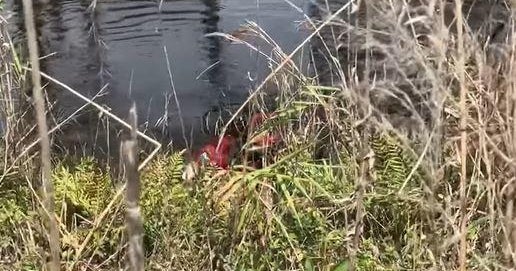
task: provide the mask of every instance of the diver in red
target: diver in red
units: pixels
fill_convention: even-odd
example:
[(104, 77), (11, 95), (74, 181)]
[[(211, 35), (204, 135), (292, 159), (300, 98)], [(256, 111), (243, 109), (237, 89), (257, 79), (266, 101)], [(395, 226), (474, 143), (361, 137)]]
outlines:
[[(194, 155), (195, 161), (198, 165), (205, 159), (211, 166), (224, 169), (228, 169), (231, 160), (237, 151), (238, 143), (237, 139), (238, 135), (227, 134), (221, 137), (220, 146), (218, 146), (219, 141), (219, 137), (215, 137), (211, 139), (197, 152)], [(252, 151), (264, 152), (267, 148), (280, 142), (280, 138), (278, 134), (268, 132), (254, 137), (248, 140), (251, 146), (249, 150)], [(275, 116), (277, 114), (256, 113), (251, 118), (250, 123), (247, 128), (251, 133), (250, 135), (262, 126), (266, 120)], [(246, 132), (244, 136), (247, 137)]]
[(201, 159), (205, 158), (210, 165), (214, 167), (218, 167), (223, 169), (227, 169), (230, 163), (231, 157), (237, 146), (237, 139), (230, 135), (223, 135), (220, 145), (218, 147), (219, 137), (215, 137), (213, 138), (199, 150), (195, 156), (197, 164), (201, 162)]

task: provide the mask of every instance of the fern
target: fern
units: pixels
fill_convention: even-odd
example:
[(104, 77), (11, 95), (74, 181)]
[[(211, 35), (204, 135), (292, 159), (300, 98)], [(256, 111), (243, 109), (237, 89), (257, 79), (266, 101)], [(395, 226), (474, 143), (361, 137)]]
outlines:
[[(422, 195), (421, 185), (422, 179), (421, 175), (418, 171), (405, 183), (415, 164), (415, 160), (405, 151), (401, 142), (395, 135), (378, 133), (378, 132), (371, 136), (370, 144), (375, 156), (375, 163), (374, 168), (376, 177), (373, 186), (373, 191), (366, 196), (366, 208), (369, 215), (373, 219), (366, 219), (368, 230), (372, 236), (376, 235), (389, 236), (396, 246), (404, 246), (405, 235), (407, 234), (409, 225), (418, 218), (422, 210), (418, 203)], [(406, 186), (403, 193), (398, 193), (404, 184)]]
[[(18, 184), (10, 183), (2, 185), (0, 191), (0, 257), (5, 256), (8, 252), (12, 252), (16, 250), (16, 244), (18, 240), (12, 236), (12, 232), (20, 230), (24, 222), (28, 221), (32, 218), (28, 211), (29, 209), (29, 194), (25, 186), (21, 186)], [(9, 188), (13, 186), (13, 190)], [(17, 188), (13, 185), (19, 186)]]
[(179, 152), (177, 152), (173, 154), (168, 158), (167, 174), (167, 178), (170, 180), (174, 180), (179, 181), (182, 179), (182, 175), (183, 169), (185, 165), (185, 162), (183, 154)]
[[(415, 165), (415, 161), (403, 149), (402, 144), (395, 135), (388, 134), (384, 134), (377, 132), (371, 135), (370, 145), (375, 155), (375, 169), (377, 177), (377, 183), (387, 189), (399, 189), (409, 175)], [(412, 178), (412, 184), (416, 183), (414, 180), (422, 178), (418, 171)]]
[[(56, 200), (57, 206), (59, 211), (64, 211), (63, 207), (69, 212), (78, 213), (89, 218), (93, 218), (97, 215), (104, 209), (106, 204), (113, 192), (110, 178), (106, 175), (99, 172), (94, 162), (93, 158), (83, 158), (79, 164), (72, 169), (64, 165), (58, 166), (54, 172), (53, 177), (55, 184)], [(72, 215), (71, 213), (67, 215)]]
[(172, 218), (175, 211), (177, 211), (172, 208), (165, 210), (166, 205), (187, 197), (187, 191), (183, 186), (181, 177), (183, 168), (185, 163), (182, 153), (178, 152), (167, 155), (162, 155), (156, 158), (147, 168), (142, 174), (141, 178), (142, 182), (142, 188), (141, 205), (143, 212), (144, 219), (145, 241), (146, 251), (151, 251), (159, 242), (160, 238), (159, 234), (165, 232), (164, 225), (171, 225), (166, 221)]
[(55, 169), (53, 175), (53, 179), (55, 186), (56, 205), (58, 213), (61, 215), (60, 220), (66, 225), (67, 230), (63, 231), (62, 244), (62, 257), (67, 259), (76, 253), (78, 245), (85, 241), (87, 236), (93, 231), (92, 237), (89, 241), (87, 250), (82, 257), (93, 259), (101, 259), (105, 255), (114, 253), (118, 248), (121, 242), (123, 233), (123, 216), (119, 208), (113, 208), (108, 210), (110, 219), (99, 221), (103, 224), (95, 228), (92, 222), (97, 220), (102, 212), (106, 210), (108, 204), (115, 192), (109, 175), (102, 172), (91, 156), (80, 160), (78, 164), (72, 166), (63, 164), (58, 165)]

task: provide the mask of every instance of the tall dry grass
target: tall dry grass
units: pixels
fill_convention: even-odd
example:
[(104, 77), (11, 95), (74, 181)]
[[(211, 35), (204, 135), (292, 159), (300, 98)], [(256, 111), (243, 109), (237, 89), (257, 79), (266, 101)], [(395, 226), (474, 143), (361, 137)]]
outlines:
[[(310, 20), (305, 24), (316, 31), (311, 58), (319, 60), (315, 65), (316, 82), (307, 98), (305, 89), (315, 82), (304, 76), (292, 77), (287, 74), (297, 72), (297, 67), (280, 67), (293, 57), (277, 54), (280, 59), (271, 62), (280, 64), (267, 78), (281, 78), (278, 88), (284, 90), (279, 108), (293, 106), (300, 100), (307, 106), (292, 126), (292, 118), (287, 126), (286, 140), (290, 145), (300, 141), (308, 144), (322, 132), (326, 137), (326, 157), (332, 157), (332, 166), (339, 167), (351, 157), (357, 163), (352, 179), (356, 180), (350, 211), (355, 215), (349, 226), (355, 229), (348, 250), (353, 265), (358, 265), (357, 254), (367, 241), (373, 240), (376, 246), (384, 239), (395, 238), (388, 231), (378, 234), (372, 224), (389, 230), (398, 218), (392, 214), (383, 219), (371, 209), (371, 201), (377, 197), (385, 197), (376, 207), (386, 212), (398, 201), (410, 204), (415, 210), (401, 210), (410, 214), (409, 225), (398, 238), (406, 238), (397, 244), (399, 253), (414, 253), (412, 269), (467, 270), (471, 269), (500, 270), (509, 269), (514, 265), (512, 181), (514, 174), (513, 136), (514, 132), (513, 75), (513, 23), (511, 5), (502, 1), (378, 1), (374, 3), (358, 2), (340, 16), (334, 16), (344, 5), (329, 1), (320, 5), (320, 21)], [(413, 160), (405, 168), (400, 164), (389, 170), (404, 173), (401, 177), (392, 175), (382, 179), (374, 165), (391, 159), (397, 165), (396, 152), (386, 143), (378, 140), (377, 134), (386, 134), (396, 139)], [(251, 25), (247, 31), (267, 40), (257, 26)], [(412, 241), (407, 239), (408, 229), (414, 230), (417, 236)], [(416, 242), (420, 248), (410, 247), (409, 242)], [(392, 186), (384, 191), (384, 185)]]
[[(408, 185), (416, 168), (421, 169), (425, 177), (411, 184), (421, 191), (421, 198), (414, 199), (421, 215), (413, 225), (418, 228), (420, 241), (426, 251), (419, 251), (421, 258), (433, 261), (429, 267), (440, 270), (493, 269), (509, 269), (514, 266), (512, 230), (512, 206), (511, 193), (513, 170), (512, 138), (514, 133), (512, 71), (514, 40), (511, 34), (513, 27), (512, 10), (501, 1), (376, 1), (376, 3), (358, 3), (355, 10), (337, 20), (321, 31), (322, 39), (316, 41), (316, 52), (325, 55), (329, 62), (319, 63), (317, 73), (324, 82), (330, 82), (340, 90), (333, 93), (333, 105), (324, 107), (327, 124), (336, 127), (334, 145), (341, 143), (345, 135), (356, 133), (351, 140), (352, 153), (359, 153), (364, 147), (373, 149), (373, 158), (381, 156), (374, 146), (368, 146), (368, 133), (388, 132), (397, 136), (414, 159), (409, 175), (392, 195), (392, 201), (409, 195)], [(362, 170), (354, 178), (370, 181), (357, 184), (357, 196), (353, 201), (357, 208), (363, 205), (362, 188), (366, 184), (366, 195), (373, 196), (381, 181), (373, 176), (365, 178), (372, 171)], [(361, 216), (358, 208), (353, 226), (360, 229), (363, 220), (371, 213)], [(322, 3), (321, 19), (328, 18), (324, 10), (338, 10)], [(355, 237), (362, 241), (368, 236), (368, 232), (356, 230)], [(387, 236), (373, 236), (375, 240)]]

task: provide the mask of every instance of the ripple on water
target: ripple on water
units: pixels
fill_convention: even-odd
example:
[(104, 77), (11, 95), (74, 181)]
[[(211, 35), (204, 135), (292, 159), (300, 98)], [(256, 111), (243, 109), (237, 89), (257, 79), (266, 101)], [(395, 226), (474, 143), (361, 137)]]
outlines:
[[(248, 19), (257, 21), (288, 53), (302, 40), (303, 34), (298, 32), (295, 21), (304, 17), (282, 0), (243, 1), (239, 0), (204, 0), (164, 1), (159, 10), (159, 1), (98, 1), (94, 17), (88, 12), (89, 1), (70, 0), (66, 1), (50, 1), (45, 6), (37, 7), (41, 49), (43, 55), (55, 53), (43, 61), (42, 66), (48, 73), (88, 96), (93, 96), (104, 83), (109, 83), (109, 94), (102, 97), (99, 101), (112, 107), (114, 113), (125, 116), (130, 104), (129, 93), (137, 102), (141, 122), (153, 123), (168, 114), (168, 135), (174, 139), (182, 138), (178, 110), (171, 93), (170, 80), (163, 48), (167, 48), (175, 87), (188, 135), (193, 128), (195, 134), (199, 129), (202, 116), (212, 108), (228, 103), (242, 102), (247, 96), (250, 88), (267, 73), (267, 61), (246, 49), (215, 38), (205, 38), (205, 34), (217, 31), (231, 32)], [(59, 104), (70, 112), (81, 105), (81, 101), (59, 89)], [(293, 0), (295, 4), (304, 7), (306, 0)], [(7, 4), (21, 11), (20, 7), (11, 0)], [(23, 28), (21, 18), (15, 18), (19, 29)], [(249, 74), (255, 81), (249, 81)]]

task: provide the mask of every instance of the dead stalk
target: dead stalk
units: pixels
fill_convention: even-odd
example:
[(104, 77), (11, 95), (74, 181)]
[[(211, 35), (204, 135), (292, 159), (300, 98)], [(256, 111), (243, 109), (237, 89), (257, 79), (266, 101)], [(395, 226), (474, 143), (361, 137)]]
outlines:
[[(514, 227), (516, 225), (513, 212), (514, 204), (514, 192), (515, 186), (513, 182), (510, 182), (509, 192), (507, 195), (508, 199), (506, 207), (506, 225), (508, 234), (507, 249), (508, 258), (512, 261), (513, 266), (516, 265), (516, 255), (515, 251), (516, 245), (516, 231)], [(512, 95), (511, 100), (512, 112), (512, 144), (513, 148), (512, 150), (512, 155), (516, 155), (516, 81), (515, 83), (516, 75), (515, 65), (516, 63), (515, 54), (516, 36), (512, 35), (512, 45), (511, 64), (509, 74), (513, 75), (510, 84)], [(511, 8), (513, 19), (516, 14), (516, 0), (511, 0)], [(514, 175), (516, 173), (516, 169), (513, 163), (512, 165), (512, 171)], [(512, 28), (513, 33), (514, 31), (514, 21), (513, 20)]]
[(129, 251), (128, 253), (130, 268), (129, 270), (136, 271), (144, 271), (144, 265), (143, 232), (142, 220), (139, 207), (140, 185), (139, 175), (137, 165), (138, 156), (137, 141), (137, 117), (134, 103), (129, 112), (129, 122), (132, 127), (129, 139), (123, 142), (122, 151), (124, 167), (124, 174), (126, 181), (126, 185), (127, 189), (126, 196), (127, 211), (126, 216), (126, 224), (129, 241)]
[(456, 71), (458, 76), (460, 87), (460, 99), (459, 103), (460, 111), (460, 162), (461, 166), (460, 183), (460, 213), (461, 217), (460, 224), (460, 242), (458, 260), (459, 258), (459, 270), (465, 271), (467, 262), (466, 258), (467, 252), (467, 242), (466, 238), (467, 222), (468, 218), (466, 209), (467, 205), (466, 193), (467, 179), (466, 173), (467, 165), (467, 136), (466, 132), (468, 115), (466, 100), (467, 96), (465, 82), (464, 36), (463, 27), (462, 0), (455, 0), (455, 10), (457, 34), (457, 58)]
[(23, 0), (23, 5), (25, 22), (30, 60), (32, 68), (33, 97), (35, 106), (39, 137), (41, 138), (40, 144), (41, 150), (42, 189), (43, 195), (45, 213), (48, 221), (49, 241), (51, 258), (50, 267), (50, 271), (55, 271), (60, 270), (60, 250), (59, 229), (54, 214), (54, 189), (51, 177), (50, 145), (45, 113), (45, 104), (42, 92), (40, 73), (38, 48), (32, 3), (30, 0)]
[[(362, 160), (361, 159), (360, 172), (356, 182), (357, 191), (355, 225), (355, 230), (353, 240), (353, 248), (351, 257), (352, 263), (351, 270), (356, 270), (357, 266), (356, 254), (360, 248), (362, 237), (365, 211), (364, 200), (365, 189), (370, 182), (369, 175), (370, 170), (368, 157), (364, 156)], [(370, 63), (371, 59), (368, 53), (366, 53), (364, 76), (363, 77), (364, 82), (367, 87), (364, 89), (364, 93), (360, 93), (363, 103), (361, 104), (362, 110), (362, 118), (366, 119), (368, 116), (370, 102), (369, 99), (369, 87)], [(365, 8), (367, 33), (366, 38), (366, 43), (371, 42), (372, 38), (370, 33), (371, 27), (371, 20), (370, 5), (369, 1), (366, 1), (364, 6), (361, 7)], [(363, 133), (363, 144), (361, 144), (361, 150), (362, 154), (369, 154), (369, 140), (371, 131), (369, 125), (366, 124)], [(357, 5), (360, 7), (360, 0)]]

